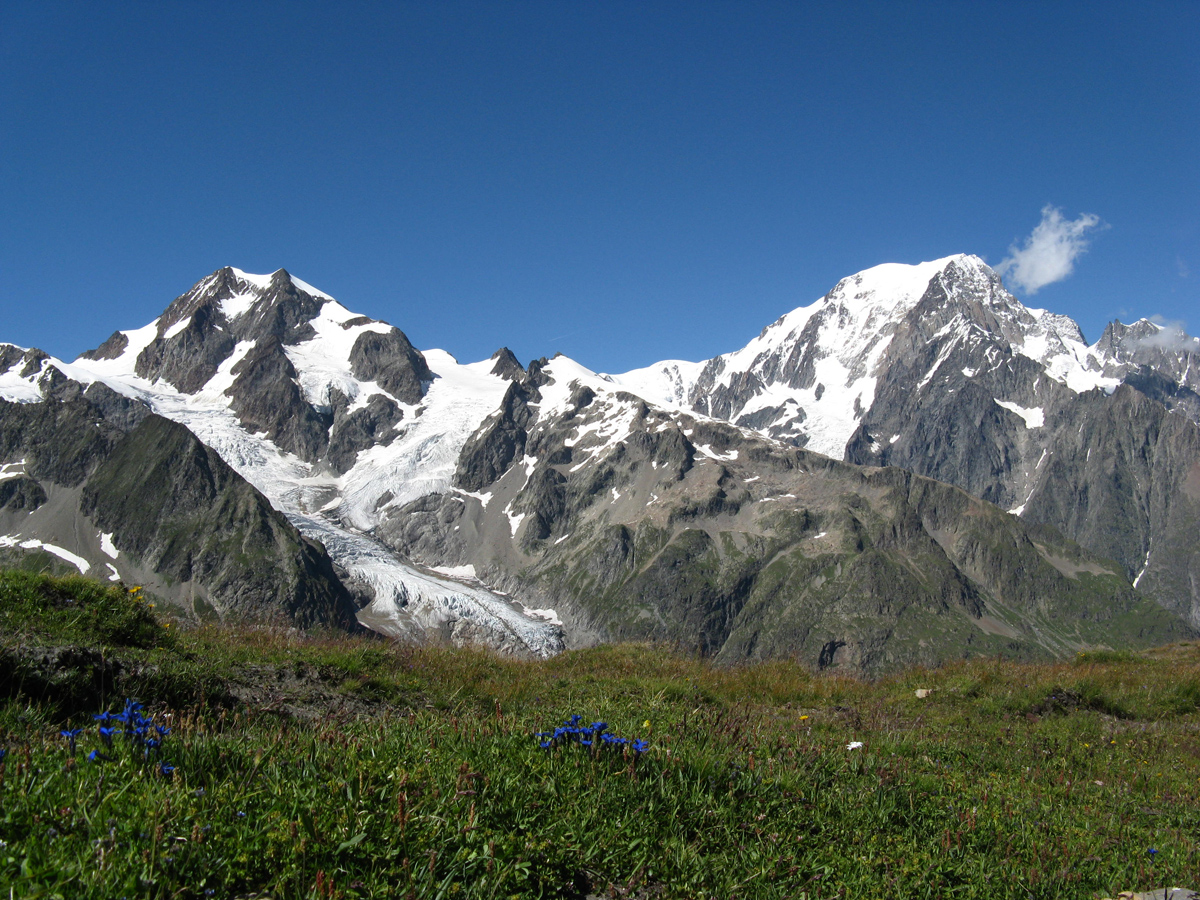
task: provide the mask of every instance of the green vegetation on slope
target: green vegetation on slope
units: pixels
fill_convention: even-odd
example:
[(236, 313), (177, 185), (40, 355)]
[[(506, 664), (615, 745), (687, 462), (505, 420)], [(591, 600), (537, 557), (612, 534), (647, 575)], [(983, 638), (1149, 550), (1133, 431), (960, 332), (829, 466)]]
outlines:
[[(1200, 868), (1200, 648), (1191, 643), (1149, 653), (1096, 653), (1051, 666), (980, 660), (867, 681), (821, 675), (785, 661), (721, 668), (650, 645), (607, 646), (533, 663), (484, 654), (274, 630), (178, 629), (130, 592), (85, 581), (2, 572), (0, 582), (0, 889), (18, 897), (581, 897), (589, 893), (636, 897), (1085, 897), (1190, 880)], [(543, 750), (535, 736), (575, 714), (650, 744), (642, 756), (620, 749), (596, 754), (576, 744)], [(167, 733), (158, 749), (118, 735), (108, 747), (92, 714), (121, 708), (133, 696)], [(106, 665), (100, 684), (83, 675)]]

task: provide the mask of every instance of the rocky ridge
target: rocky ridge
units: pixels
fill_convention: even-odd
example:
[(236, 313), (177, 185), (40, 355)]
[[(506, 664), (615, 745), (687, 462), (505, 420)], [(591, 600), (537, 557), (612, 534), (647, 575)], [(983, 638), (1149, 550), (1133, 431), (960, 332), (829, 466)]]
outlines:
[[(358, 619), (381, 631), (545, 656), (567, 646), (628, 637), (667, 639), (728, 660), (786, 655), (868, 671), (980, 652), (1057, 656), (1082, 646), (1161, 641), (1189, 631), (1130, 588), (1129, 583), (1197, 624), (1196, 556), (1187, 542), (1198, 520), (1194, 353), (1189, 338), (1152, 323), (1115, 324), (1090, 348), (1071, 319), (1023, 307), (980, 260), (962, 255), (916, 266), (883, 265), (843, 280), (821, 301), (783, 316), (744, 349), (703, 363), (672, 361), (619, 376), (599, 376), (563, 357), (522, 366), (508, 350), (465, 367), (440, 350), (417, 351), (399, 329), (351, 311), (283, 270), (264, 277), (224, 268), (198, 283), (145, 328), (121, 332), (70, 365), (37, 352), (0, 344), (0, 395), (25, 404), (87, 399), (111, 427), (128, 434), (153, 412), (187, 427), (310, 539), (327, 548), (341, 580), (365, 605)], [(13, 506), (38, 502), (15, 457), (1, 459), (0, 488)], [(1063, 540), (1057, 527), (1099, 555)]]
[(1025, 306), (1005, 289), (999, 276), (976, 257), (957, 256), (915, 266), (883, 265), (843, 280), (820, 301), (785, 315), (744, 348), (698, 365), (671, 361), (610, 380), (653, 401), (710, 415), (860, 465), (897, 466), (962, 488), (1032, 522), (1051, 525), (1093, 551), (1119, 562), (1125, 575), (1166, 605), (1200, 626), (1200, 553), (1189, 540), (1200, 525), (1195, 486), (1200, 464), (1200, 343), (1177, 330), (1142, 319), (1129, 327), (1116, 322), (1090, 347), (1072, 319)]
[(393, 509), (375, 533), (411, 560), (457, 564), (532, 604), (557, 608), (574, 642), (644, 639), (669, 641), (728, 662), (790, 655), (818, 668), (838, 665), (869, 672), (985, 652), (1027, 657), (1064, 655), (1095, 644), (1166, 641), (1190, 633), (1174, 616), (1137, 594), (1118, 570), (1049, 529), (1038, 529), (958, 489), (894, 468), (858, 468), (709, 419), (656, 408), (564, 358), (532, 364), (525, 380), (511, 386), (502, 405), (463, 449), (453, 490)]

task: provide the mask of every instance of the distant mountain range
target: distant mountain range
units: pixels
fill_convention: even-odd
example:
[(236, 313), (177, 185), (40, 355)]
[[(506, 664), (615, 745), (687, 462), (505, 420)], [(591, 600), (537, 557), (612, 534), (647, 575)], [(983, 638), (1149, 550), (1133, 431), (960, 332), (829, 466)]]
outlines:
[(620, 375), (599, 375), (562, 356), (523, 365), (506, 350), (467, 366), (439, 350), (417, 351), (399, 329), (356, 313), (282, 270), (265, 277), (225, 268), (203, 279), (144, 328), (119, 332), (72, 363), (0, 343), (0, 560), (45, 559), (97, 575), (140, 583), (197, 617), (350, 626), (353, 619), (385, 633), (541, 656), (606, 639), (662, 639), (729, 661), (782, 656), (869, 672), (981, 653), (1058, 657), (1084, 647), (1158, 643), (1194, 634), (1200, 618), (1200, 344), (1150, 321), (1112, 325), (1089, 347), (1071, 319), (1023, 306), (978, 257), (957, 256), (915, 266), (882, 265), (842, 280), (823, 299), (780, 318), (743, 349), (700, 363), (670, 361)]

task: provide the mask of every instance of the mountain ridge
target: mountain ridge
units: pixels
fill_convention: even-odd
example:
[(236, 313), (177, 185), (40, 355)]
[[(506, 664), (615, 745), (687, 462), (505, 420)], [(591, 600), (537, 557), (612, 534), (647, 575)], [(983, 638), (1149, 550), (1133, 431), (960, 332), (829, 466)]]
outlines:
[[(1181, 540), (1200, 515), (1188, 498), (1126, 503), (1122, 479), (1059, 472), (1054, 489), (1026, 461), (1035, 454), (1069, 456), (1042, 438), (1051, 429), (1061, 444), (1086, 407), (1105, 424), (1093, 439), (1128, 469), (1161, 444), (1156, 478), (1189, 485), (1195, 388), (1186, 335), (1171, 344), (1152, 322), (1110, 328), (1090, 347), (1071, 319), (1021, 305), (977, 256), (957, 255), (917, 266), (889, 264), (843, 279), (821, 300), (781, 316), (743, 349), (700, 363), (670, 361), (621, 375), (599, 375), (564, 357), (521, 365), (508, 351), (465, 366), (443, 351), (418, 351), (396, 327), (357, 314), (283, 270), (261, 277), (228, 266), (201, 280), (146, 327), (120, 332), (71, 363), (0, 344), (0, 395), (27, 403), (89, 392), (128, 429), (150, 409), (188, 427), (311, 539), (322, 542), (365, 608), (358, 617), (376, 629), (537, 654), (622, 634), (577, 592), (543, 589), (529, 567), (557, 554), (536, 548), (551, 538), (573, 549), (563, 523), (577, 516), (597, 529), (614, 514), (631, 526), (667, 493), (623, 490), (615, 482), (634, 477), (630, 453), (646, 437), (629, 425), (664, 416), (681, 482), (710, 464), (724, 467), (727, 484), (673, 495), (670, 518), (701, 523), (723, 572), (721, 541), (759, 540), (759, 508), (778, 499), (756, 496), (748, 470), (732, 477), (722, 453), (768, 455), (770, 443), (837, 448), (849, 463), (900, 467), (962, 487), (1031, 519), (1096, 543), (1120, 568), (1098, 561), (1084, 564), (1172, 595), (1164, 605), (1200, 625), (1200, 603), (1187, 593), (1194, 556), (1180, 555)], [(1095, 514), (1076, 502), (1084, 484), (1141, 517), (1128, 534), (1104, 537), (1087, 529)], [(1097, 407), (1130, 402), (1130, 391), (1146, 399), (1143, 451), (1115, 440), (1116, 419)], [(847, 632), (821, 644), (841, 644), (847, 665), (871, 666), (886, 658)], [(973, 579), (966, 559), (946, 559), (978, 596), (996, 598), (995, 572)], [(877, 526), (892, 515), (846, 486), (820, 502), (866, 503)], [(715, 427), (726, 417), (733, 428), (715, 444), (693, 444), (685, 431)], [(1041, 640), (1020, 615), (1028, 652), (1059, 652), (1071, 641)], [(582, 453), (590, 434), (617, 441), (603, 452)], [(632, 536), (598, 544), (620, 556)], [(456, 525), (476, 536), (466, 543), (443, 531)], [(487, 504), (498, 489), (507, 499), (499, 511)], [(727, 631), (708, 651), (719, 653), (735, 632)], [(607, 491), (612, 503), (600, 510), (595, 499)], [(1131, 571), (1131, 546), (1144, 563)], [(740, 613), (726, 609), (731, 628)]]

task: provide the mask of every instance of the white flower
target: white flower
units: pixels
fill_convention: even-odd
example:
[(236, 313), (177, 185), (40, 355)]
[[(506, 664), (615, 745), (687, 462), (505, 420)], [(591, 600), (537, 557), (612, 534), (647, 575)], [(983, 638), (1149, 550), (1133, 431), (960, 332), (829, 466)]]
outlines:
[(859, 741), (851, 741), (847, 746), (847, 750), (855, 750), (860, 749), (864, 746), (863, 742)]

